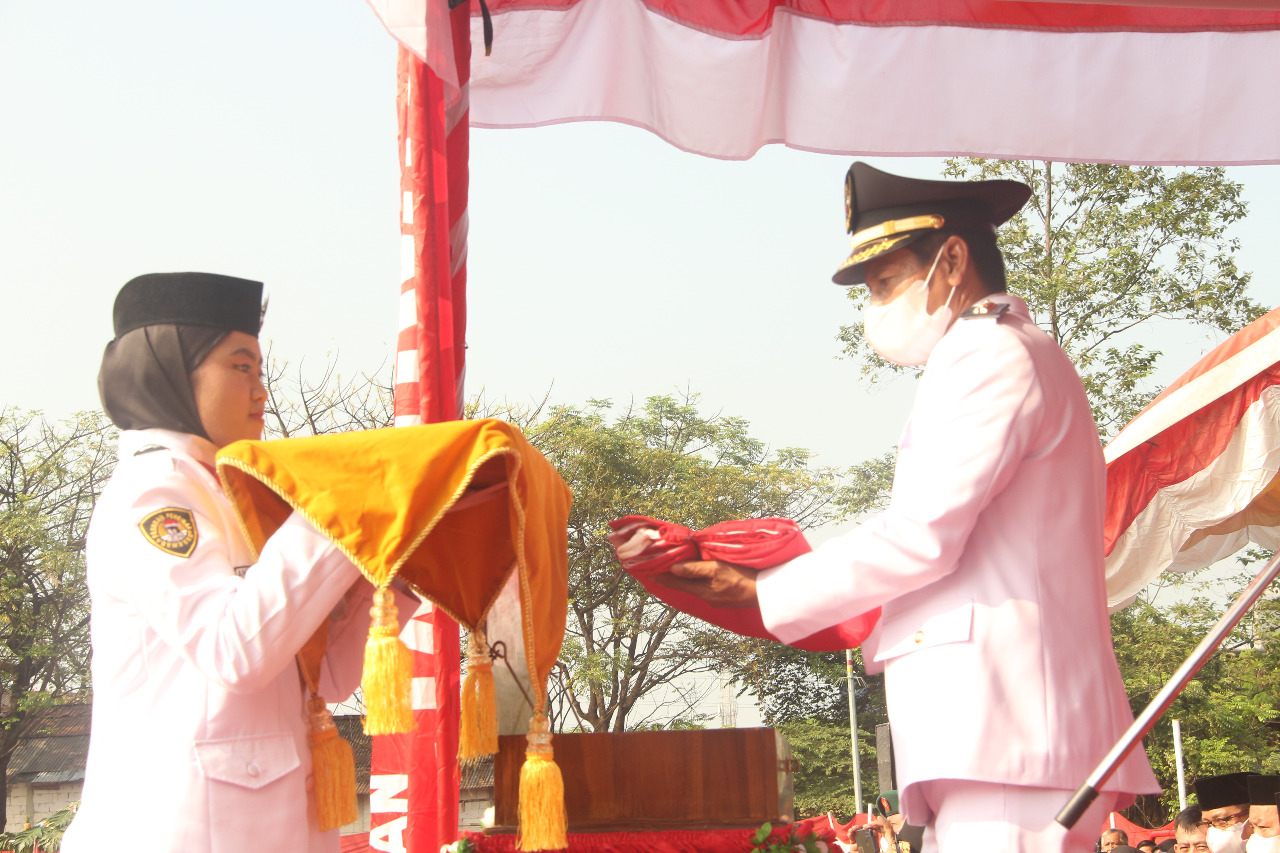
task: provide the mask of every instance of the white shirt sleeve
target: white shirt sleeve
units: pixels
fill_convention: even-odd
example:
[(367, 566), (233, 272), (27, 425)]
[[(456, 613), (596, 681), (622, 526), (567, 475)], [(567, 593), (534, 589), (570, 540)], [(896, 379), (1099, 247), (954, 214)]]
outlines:
[[(291, 663), (296, 653), (361, 575), (331, 542), (295, 512), (266, 543), (257, 561), (240, 578), (234, 571), (233, 543), (226, 542), (215, 499), (174, 472), (134, 496), (126, 510), (106, 520), (105, 541), (90, 540), (90, 560), (95, 564), (91, 582), (101, 591), (133, 607), (147, 625), (210, 680), (230, 691), (253, 691), (266, 685)], [(147, 514), (164, 507), (182, 508), (193, 514), (197, 535), (193, 551), (186, 557), (166, 552), (147, 540), (137, 525)]]
[[(341, 702), (350, 697), (362, 679), (364, 655), (371, 618), (374, 589), (372, 584), (362, 579), (352, 586), (330, 620), (327, 650), (321, 666), (318, 692), (329, 702)], [(398, 619), (402, 632), (422, 603), (421, 599), (409, 592), (404, 584), (393, 580), (389, 588), (394, 592)]]
[(937, 347), (926, 369), (914, 408), (901, 441), (889, 509), (859, 527), (782, 566), (760, 573), (757, 589), (764, 625), (784, 642), (795, 641), (948, 575), (954, 568), (980, 512), (1007, 483), (1027, 450), (1028, 437), (1034, 433), (1039, 391), (1031, 356), (1017, 335), (987, 319), (959, 321)]

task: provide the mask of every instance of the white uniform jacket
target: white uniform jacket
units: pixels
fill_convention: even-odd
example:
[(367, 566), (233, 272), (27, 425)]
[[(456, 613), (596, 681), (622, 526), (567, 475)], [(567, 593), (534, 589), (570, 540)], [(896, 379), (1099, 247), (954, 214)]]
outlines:
[[(295, 513), (268, 542), (256, 563), (213, 470), (214, 445), (200, 437), (161, 430), (122, 432), (118, 465), (96, 506), (88, 533), (87, 568), (92, 610), (92, 728), (82, 806), (62, 844), (66, 853), (124, 853), (143, 845), (160, 853), (246, 853), (250, 851), (337, 851), (338, 830), (319, 834), (309, 793), (312, 784), (303, 685), (293, 656), (317, 627), (330, 618), (330, 644), (319, 692), (331, 703), (348, 698), (359, 680), (371, 588), (335, 547)], [(194, 541), (187, 540), (186, 517), (194, 520)], [(178, 509), (162, 519), (157, 528), (155, 512)]]
[[(886, 511), (856, 529), (781, 567), (760, 574), (758, 592), (765, 625), (783, 641), (797, 639), (881, 605), (881, 621), (862, 650), (870, 672), (884, 669), (898, 776), (906, 817), (923, 824), (931, 815), (911, 786), (924, 780), (951, 779), (1073, 790), (1082, 783), (1132, 721), (1111, 642), (1103, 572), (1104, 461), (1087, 399), (1073, 365), (1059, 347), (1031, 321), (1023, 300), (1000, 293), (990, 298), (1008, 309), (956, 320), (927, 361), (912, 413), (902, 435), (890, 504)], [(1159, 791), (1144, 754), (1137, 749), (1103, 789), (1133, 794)]]

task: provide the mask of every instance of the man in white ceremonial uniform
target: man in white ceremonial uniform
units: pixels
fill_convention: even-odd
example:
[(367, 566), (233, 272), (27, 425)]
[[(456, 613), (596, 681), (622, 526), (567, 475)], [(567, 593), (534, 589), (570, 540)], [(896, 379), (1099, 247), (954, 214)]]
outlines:
[(359, 681), (373, 589), (335, 545), (294, 512), (255, 558), (213, 467), (216, 450), (232, 441), (261, 437), (265, 396), (258, 340), (262, 284), (203, 272), (143, 276), (126, 283), (115, 304), (115, 339), (106, 347), (99, 382), (104, 408), (121, 431), (117, 466), (95, 507), (87, 538), (87, 573), (91, 602), (93, 712), (83, 803), (62, 843), (64, 853), (125, 853), (143, 845), (160, 853), (247, 853), (252, 850), (333, 853), (339, 848), (338, 829), (321, 832), (316, 821), (309, 745), (308, 692), (293, 658), (319, 625), (328, 624), (328, 648), (316, 687), (318, 695), (333, 702), (346, 700)]
[(833, 278), (839, 285), (866, 284), (871, 295), (863, 316), (866, 339), (885, 359), (924, 367), (914, 407), (900, 439), (892, 496), (886, 512), (784, 566), (757, 573), (717, 561), (679, 564), (663, 580), (721, 606), (759, 606), (765, 626), (783, 641), (797, 639), (879, 606), (883, 615), (862, 650), (869, 672), (884, 671), (903, 811), (909, 823), (926, 825), (925, 848), (940, 853), (1091, 851), (1105, 813), (1159, 788), (1141, 749), (1133, 751), (1071, 833), (1053, 818), (1133, 720), (1111, 645), (1103, 571), (1104, 462), (1087, 399), (1070, 359), (1030, 318), (1024, 301), (1008, 294), (994, 230), (1026, 203), (1030, 190), (1016, 181), (925, 181), (898, 177), (855, 162), (846, 181), (847, 229), (854, 234), (852, 253)]

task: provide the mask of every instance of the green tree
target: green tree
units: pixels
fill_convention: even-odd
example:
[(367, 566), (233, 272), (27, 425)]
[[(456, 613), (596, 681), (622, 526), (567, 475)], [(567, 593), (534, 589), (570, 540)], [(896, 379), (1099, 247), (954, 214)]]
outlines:
[[(1033, 188), (1030, 202), (997, 233), (1007, 269), (1010, 291), (1026, 300), (1034, 320), (1059, 343), (1076, 364), (1089, 395), (1101, 436), (1115, 435), (1154, 394), (1147, 383), (1163, 354), (1151, 344), (1151, 331), (1158, 321), (1177, 321), (1225, 333), (1234, 332), (1266, 310), (1245, 293), (1251, 276), (1236, 267), (1237, 240), (1230, 236), (1230, 226), (1247, 215), (1241, 184), (1230, 180), (1221, 167), (1182, 169), (1079, 163), (948, 159), (945, 175), (965, 179), (1007, 178), (1021, 181)], [(840, 335), (847, 354), (863, 360), (863, 373), (873, 380), (897, 370), (869, 350), (860, 324), (842, 327)], [(849, 296), (859, 307), (865, 304), (866, 288), (852, 288)]]
[[(795, 791), (794, 807), (796, 820), (831, 813), (840, 821), (847, 822), (862, 810), (856, 796), (854, 780), (849, 768), (851, 746), (847, 718), (843, 724), (817, 719), (797, 719), (777, 725), (789, 742), (795, 764), (793, 779)], [(863, 769), (863, 800), (872, 796), (876, 789), (874, 739), (870, 743), (859, 737), (860, 764)], [(867, 775), (867, 767), (872, 767), (872, 775)]]
[[(738, 679), (759, 704), (764, 722), (779, 729), (788, 738), (798, 767), (794, 775), (797, 818), (832, 812), (846, 822), (861, 810), (857, 799), (851, 762), (851, 743), (849, 723), (848, 682), (844, 652), (809, 652), (776, 643), (744, 639)], [(888, 721), (883, 675), (854, 678), (854, 686), (858, 726), (858, 750), (864, 802), (877, 790), (876, 725)], [(860, 649), (854, 651), (854, 672), (865, 672)]]
[[(1161, 796), (1142, 797), (1128, 816), (1151, 827), (1167, 823), (1178, 810), (1176, 759), (1173, 747), (1172, 719), (1180, 720), (1187, 782), (1204, 775), (1251, 770), (1272, 774), (1280, 773), (1280, 741), (1276, 738), (1280, 717), (1280, 693), (1273, 677), (1280, 655), (1280, 601), (1269, 599), (1258, 603), (1176, 699), (1144, 741), (1149, 760), (1165, 791)], [(1113, 639), (1125, 686), (1135, 715), (1147, 706), (1221, 615), (1222, 605), (1202, 595), (1191, 595), (1163, 607), (1142, 599), (1111, 616)], [(1176, 584), (1184, 589), (1196, 583), (1194, 577)]]
[(15, 746), (18, 726), (30, 708), (88, 694), (89, 687), (89, 601), (84, 576), (85, 537), (92, 508), (114, 464), (114, 431), (101, 415), (85, 413), (54, 425), (37, 414), (0, 409), (0, 449), (4, 454), (0, 473), (0, 724), (0, 826), (4, 826), (4, 784), (9, 758)]
[[(799, 768), (794, 778), (798, 814), (806, 816), (831, 811), (849, 820), (861, 809), (857, 806), (851, 760), (848, 691), (844, 653), (815, 653), (772, 642), (741, 638), (731, 657), (737, 662), (738, 683), (758, 702), (765, 724), (777, 726), (790, 740)], [(860, 648), (854, 651), (855, 692), (860, 766), (864, 800), (878, 788), (875, 727), (888, 721), (883, 675), (857, 676), (865, 671)], [(846, 485), (838, 499), (843, 514), (854, 518), (884, 508), (890, 492), (896, 453), (890, 452), (852, 468), (847, 474)]]
[[(774, 451), (750, 436), (747, 423), (739, 418), (701, 413), (695, 393), (682, 396), (658, 396), (616, 412), (608, 401), (591, 401), (584, 407), (556, 406), (525, 428), (531, 440), (557, 468), (576, 495), (569, 522), (570, 614), (562, 660), (570, 672), (557, 707), (557, 726), (579, 725), (595, 731), (621, 731), (654, 723), (652, 718), (637, 718), (639, 700), (682, 683), (686, 675), (732, 667), (739, 647), (734, 637), (660, 603), (620, 568), (607, 539), (609, 520), (630, 514), (645, 514), (699, 529), (727, 519), (780, 516), (811, 526), (835, 521), (844, 514), (850, 497), (839, 471), (811, 466), (809, 452), (791, 448)], [(690, 723), (696, 696), (681, 704), (656, 711), (665, 725)]]
[[(467, 417), (498, 417), (516, 424), (557, 467), (576, 494), (570, 529), (570, 625), (562, 659), (568, 679), (551, 687), (557, 727), (613, 731), (700, 726), (704, 721), (695, 710), (704, 696), (682, 676), (716, 672), (733, 673), (740, 688), (761, 703), (768, 723), (784, 725), (815, 718), (842, 749), (811, 753), (809, 733), (799, 733), (798, 802), (853, 816), (851, 772), (843, 654), (814, 655), (775, 643), (730, 635), (661, 605), (619, 568), (605, 538), (607, 521), (636, 511), (699, 527), (730, 518), (783, 515), (811, 526), (861, 513), (884, 503), (892, 480), (893, 452), (844, 472), (809, 467), (809, 453), (791, 448), (772, 452), (750, 436), (745, 421), (700, 413), (696, 395), (657, 397), (617, 414), (606, 400), (580, 406), (551, 406), (548, 395), (537, 406), (519, 407), (487, 401), (482, 392), (469, 402)], [(275, 435), (290, 436), (390, 425), (390, 382), (365, 375), (343, 380), (329, 361), (318, 379), (277, 359), (268, 359), (268, 423)], [(858, 690), (860, 740), (865, 784), (874, 789), (874, 727), (885, 720), (882, 677), (874, 677)], [(665, 690), (668, 702), (638, 718), (636, 704)]]

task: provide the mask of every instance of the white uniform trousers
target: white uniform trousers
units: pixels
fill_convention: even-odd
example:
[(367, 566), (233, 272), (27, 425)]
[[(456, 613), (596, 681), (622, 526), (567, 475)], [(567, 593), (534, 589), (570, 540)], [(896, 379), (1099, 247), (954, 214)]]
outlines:
[[(918, 784), (933, 814), (927, 825), (924, 836), (924, 849), (930, 853), (1092, 853), (1101, 826), (1119, 798), (1116, 793), (1102, 792), (1071, 832), (1056, 822), (1055, 817), (1072, 796), (1073, 791), (958, 780), (934, 780)], [(912, 815), (908, 818), (915, 823), (919, 816)]]

